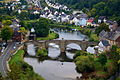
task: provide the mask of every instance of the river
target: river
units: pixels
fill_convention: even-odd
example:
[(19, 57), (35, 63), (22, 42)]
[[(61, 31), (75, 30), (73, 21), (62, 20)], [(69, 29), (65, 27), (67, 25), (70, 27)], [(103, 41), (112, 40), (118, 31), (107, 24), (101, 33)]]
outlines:
[[(36, 58), (25, 57), (24, 59), (25, 61), (26, 62), (31, 65), (36, 73), (37, 73), (47, 80), (76, 80), (77, 75), (78, 76), (79, 76), (80, 78), (81, 74), (77, 73), (75, 69), (76, 66), (75, 66), (74, 62), (63, 62), (56, 60), (45, 60), (41, 62)], [(87, 37), (83, 35), (79, 32), (75, 31), (69, 32), (65, 30), (54, 30), (59, 34), (59, 38), (57, 39), (72, 40), (83, 40)], [(52, 43), (50, 43), (50, 46), (48, 50), (49, 54), (48, 56), (52, 58), (55, 58), (59, 56), (60, 55), (60, 51), (59, 46)], [(79, 45), (78, 47), (78, 45), (73, 43), (74, 44), (70, 44), (66, 47), (69, 48), (67, 49), (72, 48), (80, 50), (81, 49)], [(74, 54), (70, 53), (71, 52), (66, 52), (67, 57), (71, 59), (73, 59)], [(33, 47), (33, 45), (30, 46)], [(32, 50), (31, 52), (33, 52)]]

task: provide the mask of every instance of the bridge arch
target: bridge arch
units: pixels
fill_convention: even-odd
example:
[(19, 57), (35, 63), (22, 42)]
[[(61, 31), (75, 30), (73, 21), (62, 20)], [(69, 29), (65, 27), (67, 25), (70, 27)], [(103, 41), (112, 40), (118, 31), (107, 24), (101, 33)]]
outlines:
[(66, 40), (65, 46), (66, 46), (72, 43), (79, 45), (82, 51), (83, 49), (85, 52), (88, 46), (88, 43), (85, 41), (73, 40), (68, 40), (67, 42)]
[(66, 50), (70, 48), (72, 49), (81, 50), (81, 46), (79, 44), (75, 43), (71, 43), (69, 44), (68, 44), (64, 47), (66, 47)]
[(48, 46), (48, 50), (47, 48), (48, 52), (48, 56), (52, 58), (57, 58), (60, 54), (60, 48), (58, 44), (54, 43), (49, 43)]

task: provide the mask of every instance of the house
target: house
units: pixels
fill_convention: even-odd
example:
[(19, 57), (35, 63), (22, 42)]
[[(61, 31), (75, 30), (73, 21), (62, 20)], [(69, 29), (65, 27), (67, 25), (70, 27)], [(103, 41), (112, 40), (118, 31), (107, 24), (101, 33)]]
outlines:
[(107, 24), (109, 25), (110, 32), (111, 31), (115, 30), (118, 26), (117, 22), (116, 21), (112, 22), (114, 21), (110, 21), (108, 22), (107, 20)]
[(103, 30), (99, 33), (100, 40), (105, 40), (107, 38), (108, 32), (107, 32)]
[(35, 40), (36, 37), (35, 30), (34, 28), (31, 28), (30, 35), (29, 36), (29, 40)]
[(87, 25), (92, 25), (94, 20), (93, 18), (87, 20)]
[(23, 39), (22, 33), (18, 31), (14, 31), (14, 33), (12, 39), (13, 41), (17, 42), (21, 42)]
[(98, 19), (98, 23), (104, 23), (102, 22), (106, 23), (107, 19), (106, 21), (106, 16), (100, 16)]
[(80, 18), (79, 23), (80, 26), (86, 26), (87, 22), (88, 21), (84, 18)]
[(103, 39), (108, 41), (112, 47), (112, 45), (118, 45), (116, 46), (120, 47), (120, 27), (116, 28), (115, 30), (108, 32), (104, 31), (100, 32), (99, 37), (100, 35), (101, 40), (103, 40)]
[(108, 41), (106, 40), (101, 40), (99, 44), (98, 43), (99, 49), (98, 47), (99, 52), (108, 51), (110, 49), (110, 45)]
[(20, 8), (18, 11), (19, 15), (21, 12)]

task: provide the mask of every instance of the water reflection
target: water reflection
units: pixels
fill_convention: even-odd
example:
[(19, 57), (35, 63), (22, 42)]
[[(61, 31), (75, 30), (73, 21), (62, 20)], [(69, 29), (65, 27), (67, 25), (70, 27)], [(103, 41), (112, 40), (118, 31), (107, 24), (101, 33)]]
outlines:
[(38, 62), (37, 59), (31, 58), (25, 58), (24, 60), (29, 64), (33, 66), (34, 71), (39, 74), (47, 80), (75, 80), (77, 76), (82, 76), (76, 72), (75, 68), (75, 64), (72, 62), (62, 62), (58, 61), (46, 60), (41, 63)]
[(49, 47), (48, 50), (48, 56), (53, 58), (57, 58), (60, 54), (60, 49), (59, 48), (57, 49), (58, 48)]

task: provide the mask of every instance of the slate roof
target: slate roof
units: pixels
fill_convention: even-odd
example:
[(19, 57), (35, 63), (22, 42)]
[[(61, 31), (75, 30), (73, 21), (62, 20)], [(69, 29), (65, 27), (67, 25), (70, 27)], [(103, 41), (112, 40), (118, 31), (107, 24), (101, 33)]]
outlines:
[(110, 46), (109, 42), (107, 40), (103, 40), (101, 41), (103, 45), (107, 47), (108, 46)]
[(102, 38), (106, 38), (106, 37), (108, 33), (106, 31), (102, 30), (99, 34), (100, 37)]
[(105, 32), (104, 30), (100, 32), (99, 36), (102, 38), (109, 39), (110, 40), (114, 40), (114, 41), (118, 39), (120, 36), (120, 28), (119, 26), (116, 30), (109, 32)]

